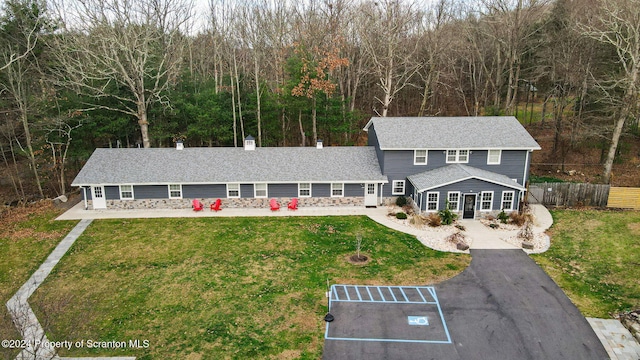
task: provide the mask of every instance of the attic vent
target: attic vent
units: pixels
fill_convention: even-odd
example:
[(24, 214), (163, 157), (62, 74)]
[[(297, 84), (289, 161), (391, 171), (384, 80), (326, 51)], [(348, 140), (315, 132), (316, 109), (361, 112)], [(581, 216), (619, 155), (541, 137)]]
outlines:
[(184, 145), (182, 141), (177, 141), (176, 144), (176, 150), (182, 150), (184, 149)]
[(317, 140), (316, 147), (318, 149), (322, 149), (323, 147), (323, 141), (321, 140)]
[(244, 149), (247, 151), (251, 151), (255, 150), (255, 139), (250, 135), (246, 137), (244, 141)]

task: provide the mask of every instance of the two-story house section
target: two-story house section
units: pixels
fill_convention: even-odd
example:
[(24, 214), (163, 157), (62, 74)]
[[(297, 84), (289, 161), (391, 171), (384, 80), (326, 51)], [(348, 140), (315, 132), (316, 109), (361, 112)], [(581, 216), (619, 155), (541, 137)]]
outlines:
[(507, 212), (518, 210), (519, 202), (526, 190), (532, 151), (541, 149), (539, 145), (514, 116), (493, 116), (489, 117), (373, 117), (363, 129), (368, 132), (368, 145), (375, 147), (382, 174), (387, 176), (389, 183), (383, 187), (382, 196), (386, 198), (401, 196), (410, 196), (421, 211), (429, 212), (441, 210), (447, 205), (464, 218), (476, 218), (483, 215), (496, 213), (503, 209)]

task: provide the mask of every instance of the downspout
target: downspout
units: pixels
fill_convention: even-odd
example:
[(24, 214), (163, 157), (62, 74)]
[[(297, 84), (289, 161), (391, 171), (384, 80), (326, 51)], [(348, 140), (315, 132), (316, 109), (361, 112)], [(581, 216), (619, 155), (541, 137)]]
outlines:
[(528, 169), (529, 169), (530, 165), (529, 164), (529, 155), (531, 151), (527, 150), (526, 154), (525, 165), (523, 173), (523, 183), (521, 184), (524, 188), (526, 186)]
[(82, 188), (83, 190), (84, 195), (83, 198), (84, 202), (84, 206), (85, 210), (88, 210), (87, 191), (86, 193), (87, 188), (83, 186)]
[(380, 201), (379, 203), (382, 207), (383, 203), (383, 189), (384, 183), (380, 183)]

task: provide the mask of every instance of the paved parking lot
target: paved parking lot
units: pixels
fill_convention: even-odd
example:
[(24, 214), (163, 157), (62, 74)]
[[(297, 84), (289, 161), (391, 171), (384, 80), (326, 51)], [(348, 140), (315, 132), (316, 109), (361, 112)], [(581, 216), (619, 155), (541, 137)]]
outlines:
[[(330, 294), (330, 304), (331, 312), (335, 317), (335, 321), (326, 324), (325, 338), (331, 340), (354, 341), (419, 343), (451, 343), (451, 339), (433, 287), (415, 286), (369, 286), (333, 285)], [(372, 317), (368, 314), (378, 314)]]
[[(434, 298), (421, 304), (397, 303), (386, 301), (332, 301), (332, 313), (337, 318), (328, 327), (323, 356), (327, 360), (350, 359), (584, 359), (609, 359), (607, 353), (587, 321), (556, 284), (522, 250), (472, 250), (472, 265), (455, 278), (433, 286)], [(409, 316), (425, 316), (430, 325), (408, 326)], [(415, 340), (442, 340), (444, 325), (451, 341), (420, 342)], [(348, 289), (350, 299), (358, 296), (353, 289)], [(437, 321), (437, 307), (442, 312), (442, 322)], [(337, 292), (338, 298), (346, 298), (343, 292)], [(436, 298), (438, 306), (428, 303)], [(388, 341), (402, 339), (410, 341)], [(361, 295), (367, 292), (358, 290)]]

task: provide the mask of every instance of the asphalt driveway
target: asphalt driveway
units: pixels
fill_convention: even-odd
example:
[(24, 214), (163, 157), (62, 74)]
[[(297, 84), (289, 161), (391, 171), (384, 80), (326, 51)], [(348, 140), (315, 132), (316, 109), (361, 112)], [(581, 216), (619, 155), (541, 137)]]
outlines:
[[(561, 290), (532, 259), (521, 250), (471, 250), (472, 260), (470, 267), (457, 277), (434, 286), (444, 324), (437, 321), (422, 327), (408, 327), (406, 317), (413, 315), (423, 315), (436, 321), (439, 317), (429, 313), (433, 308), (420, 308), (421, 304), (397, 304), (402, 308), (393, 308), (393, 304), (377, 302), (333, 302), (331, 312), (336, 318), (335, 322), (329, 324), (327, 334), (343, 334), (341, 339), (325, 339), (323, 360), (352, 359), (577, 359), (608, 359), (607, 353), (587, 321)], [(380, 341), (381, 336), (367, 337), (370, 333), (381, 334), (392, 341)], [(424, 330), (424, 335), (405, 337), (409, 328), (411, 334)], [(450, 342), (442, 335), (442, 328), (448, 329)], [(346, 317), (349, 321), (338, 321)], [(430, 328), (433, 324), (439, 328)]]

